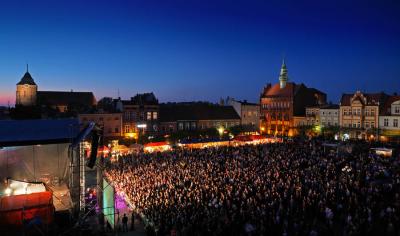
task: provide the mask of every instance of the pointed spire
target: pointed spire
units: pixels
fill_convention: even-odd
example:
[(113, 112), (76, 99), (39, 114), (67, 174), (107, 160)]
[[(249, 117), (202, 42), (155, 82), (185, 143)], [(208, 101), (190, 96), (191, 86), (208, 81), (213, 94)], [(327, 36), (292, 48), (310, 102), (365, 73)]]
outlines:
[(281, 89), (285, 87), (288, 80), (289, 80), (288, 75), (288, 73), (285, 61), (285, 57), (284, 56), (281, 68), (279, 77), (280, 87)]
[(29, 73), (29, 67), (27, 62), (26, 67), (26, 72)]

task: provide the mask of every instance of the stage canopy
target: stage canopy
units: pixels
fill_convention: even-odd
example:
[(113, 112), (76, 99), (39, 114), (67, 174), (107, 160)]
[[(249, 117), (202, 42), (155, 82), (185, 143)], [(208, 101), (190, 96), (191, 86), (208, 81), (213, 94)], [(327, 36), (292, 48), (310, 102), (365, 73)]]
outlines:
[(0, 121), (0, 147), (21, 146), (43, 144), (66, 143), (70, 143), (72, 139), (78, 135), (80, 128), (78, 119), (56, 119), (52, 120), (6, 120)]

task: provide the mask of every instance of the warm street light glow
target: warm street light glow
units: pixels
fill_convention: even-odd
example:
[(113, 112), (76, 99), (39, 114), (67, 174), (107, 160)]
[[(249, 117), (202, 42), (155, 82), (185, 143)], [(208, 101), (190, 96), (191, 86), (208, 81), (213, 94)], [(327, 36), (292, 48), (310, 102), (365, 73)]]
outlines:
[(220, 127), (218, 128), (218, 132), (221, 136), (223, 134), (225, 129), (223, 128), (225, 127)]
[(138, 139), (137, 138), (137, 133), (133, 132), (131, 133), (127, 133), (124, 135), (128, 138)]

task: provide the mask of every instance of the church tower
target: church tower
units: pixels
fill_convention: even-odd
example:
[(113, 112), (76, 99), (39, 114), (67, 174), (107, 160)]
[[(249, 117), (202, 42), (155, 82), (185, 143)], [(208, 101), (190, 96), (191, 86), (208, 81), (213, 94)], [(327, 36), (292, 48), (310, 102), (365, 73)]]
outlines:
[(37, 87), (37, 86), (33, 79), (28, 70), (28, 64), (27, 66), (27, 70), (23, 77), (22, 78), (18, 84), (17, 82), (16, 99), (16, 106), (20, 105), (25, 106), (32, 106), (36, 105)]
[(288, 78), (288, 73), (287, 68), (285, 62), (285, 60), (283, 60), (283, 62), (280, 73), (279, 78), (280, 87), (281, 89), (285, 88), (286, 84), (287, 83), (289, 79)]

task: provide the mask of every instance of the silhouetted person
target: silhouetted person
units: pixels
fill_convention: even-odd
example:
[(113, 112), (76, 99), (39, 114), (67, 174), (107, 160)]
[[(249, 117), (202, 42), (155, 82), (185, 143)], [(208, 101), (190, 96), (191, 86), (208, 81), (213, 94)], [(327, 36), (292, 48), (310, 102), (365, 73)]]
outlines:
[(128, 227), (127, 225), (128, 221), (128, 217), (126, 215), (125, 213), (122, 219), (122, 230), (123, 232), (127, 232), (128, 231)]
[(135, 216), (134, 212), (132, 212), (131, 219), (131, 230), (134, 231), (135, 229), (135, 224), (134, 226), (135, 222)]

